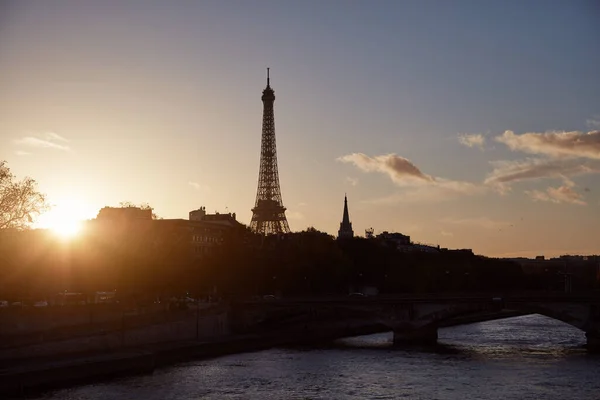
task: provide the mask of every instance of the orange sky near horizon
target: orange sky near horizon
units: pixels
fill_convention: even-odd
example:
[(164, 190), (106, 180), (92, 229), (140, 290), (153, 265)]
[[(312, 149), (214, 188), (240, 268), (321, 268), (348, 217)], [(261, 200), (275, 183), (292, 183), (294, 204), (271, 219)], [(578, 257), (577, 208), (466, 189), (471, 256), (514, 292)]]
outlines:
[[(258, 1), (252, 4), (224, 2), (172, 3), (133, 0), (129, 2), (31, 1), (2, 2), (0, 9), (0, 155), (18, 178), (31, 176), (55, 207), (35, 225), (41, 227), (93, 218), (103, 206), (118, 206), (120, 202), (149, 203), (162, 218), (187, 218), (188, 212), (205, 205), (207, 212), (236, 212), (239, 221), (249, 224), (257, 190), (262, 116), (261, 93), (265, 86), (265, 67), (271, 67), (271, 84), (275, 92), (275, 120), (281, 192), (291, 230), (298, 231), (311, 226), (335, 235), (342, 217), (344, 193), (348, 194), (350, 217), (356, 236), (368, 229), (402, 232), (418, 242), (452, 248), (472, 248), (476, 253), (499, 257), (600, 253), (600, 76), (597, 72), (600, 55), (592, 50), (600, 40), (600, 28), (584, 7), (566, 2), (553, 9), (531, 6), (529, 20), (516, 5), (472, 4), (467, 9), (439, 3), (435, 8), (419, 2), (385, 2), (376, 10), (366, 4), (310, 1), (284, 4)], [(555, 30), (558, 25), (573, 27), (566, 32)]]

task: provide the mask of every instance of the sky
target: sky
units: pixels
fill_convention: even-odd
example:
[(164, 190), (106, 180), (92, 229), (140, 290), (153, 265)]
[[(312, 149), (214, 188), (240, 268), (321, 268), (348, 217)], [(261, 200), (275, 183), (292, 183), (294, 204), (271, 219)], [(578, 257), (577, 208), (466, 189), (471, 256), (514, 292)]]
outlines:
[(120, 202), (149, 203), (162, 218), (187, 218), (189, 211), (204, 206), (208, 212), (236, 212), (239, 221), (249, 224), (255, 200), (259, 165), (262, 112), (261, 94), (266, 84), (266, 68), (271, 67), (271, 85), (275, 91), (275, 121), (280, 182), (287, 218), (293, 232), (310, 226), (337, 235), (346, 193), (355, 234), (364, 235), (365, 229), (402, 232), (418, 242), (452, 248), (470, 248), (479, 254), (499, 257), (600, 253), (600, 3), (592, 0), (508, 0), (500, 2), (475, 0), (311, 1), (0, 0), (0, 156), (18, 178), (32, 176), (60, 214), (92, 219), (102, 206), (117, 206)]

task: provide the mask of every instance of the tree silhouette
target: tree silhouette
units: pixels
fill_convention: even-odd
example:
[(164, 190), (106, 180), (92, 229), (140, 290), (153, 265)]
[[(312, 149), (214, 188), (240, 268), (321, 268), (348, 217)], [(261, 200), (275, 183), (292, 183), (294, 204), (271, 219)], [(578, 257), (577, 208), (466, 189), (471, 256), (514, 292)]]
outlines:
[(20, 181), (16, 181), (14, 176), (6, 165), (6, 161), (0, 161), (0, 229), (22, 229), (28, 227), (33, 221), (35, 217), (48, 209), (48, 206), (44, 195), (38, 191), (36, 181), (31, 178), (27, 177)]
[(119, 206), (123, 208), (130, 207), (134, 207), (138, 208), (142, 210), (151, 210), (152, 212), (152, 219), (160, 219), (160, 217), (154, 212), (154, 208), (152, 207), (147, 203), (141, 203), (138, 205), (132, 202), (128, 201), (123, 201), (119, 203)]

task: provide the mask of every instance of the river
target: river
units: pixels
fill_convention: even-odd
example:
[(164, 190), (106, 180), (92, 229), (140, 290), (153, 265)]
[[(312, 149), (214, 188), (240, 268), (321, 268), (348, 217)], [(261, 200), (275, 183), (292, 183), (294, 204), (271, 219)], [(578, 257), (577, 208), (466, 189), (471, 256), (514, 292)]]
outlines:
[(435, 399), (439, 400), (504, 399), (600, 399), (600, 355), (589, 355), (584, 348), (585, 338), (584, 333), (566, 324), (538, 315), (533, 315), (440, 329), (438, 347), (402, 349), (391, 346), (392, 333), (344, 339), (328, 346), (316, 347), (275, 349), (186, 363), (158, 370), (151, 375), (132, 377), (60, 390), (37, 398), (48, 400), (111, 400), (272, 399)]

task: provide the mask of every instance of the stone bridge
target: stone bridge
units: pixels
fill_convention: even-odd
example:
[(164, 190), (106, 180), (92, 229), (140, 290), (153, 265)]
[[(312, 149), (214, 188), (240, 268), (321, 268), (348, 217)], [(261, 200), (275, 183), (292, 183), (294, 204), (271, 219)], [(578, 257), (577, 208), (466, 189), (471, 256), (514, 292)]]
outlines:
[(585, 332), (589, 351), (600, 351), (600, 296), (596, 294), (582, 296), (563, 295), (495, 296), (484, 295), (472, 296), (422, 296), (418, 297), (396, 296), (378, 296), (363, 298), (332, 298), (294, 299), (232, 303), (229, 315), (232, 329), (239, 332), (270, 332), (277, 331), (320, 336), (331, 339), (360, 334), (393, 331), (395, 344), (431, 344), (437, 342), (437, 329), (460, 317), (479, 316), (479, 321), (498, 318), (503, 310), (512, 310), (525, 314), (539, 314), (565, 322)]

